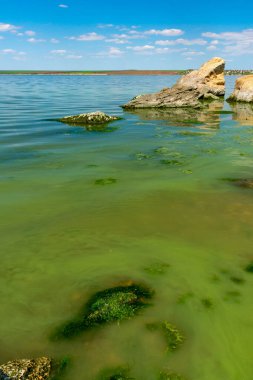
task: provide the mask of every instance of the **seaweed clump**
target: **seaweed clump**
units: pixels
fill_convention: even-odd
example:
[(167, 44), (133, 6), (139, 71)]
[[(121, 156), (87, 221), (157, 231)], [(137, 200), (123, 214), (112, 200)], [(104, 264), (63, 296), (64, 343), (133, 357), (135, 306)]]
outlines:
[(113, 178), (101, 178), (103, 179), (98, 179), (95, 181), (95, 185), (105, 186), (106, 185), (115, 184), (117, 181), (117, 179)]
[(56, 339), (63, 338), (72, 338), (80, 334), (80, 333), (108, 323), (130, 319), (136, 315), (140, 310), (149, 305), (148, 301), (152, 298), (153, 292), (148, 288), (142, 285), (136, 284), (131, 284), (133, 285), (115, 287), (104, 290), (97, 293), (92, 296), (84, 307), (79, 316), (61, 326), (55, 333), (52, 338)]
[(253, 261), (251, 262), (245, 267), (245, 271), (249, 273), (253, 273)]
[(165, 371), (161, 372), (159, 376), (159, 380), (186, 380), (185, 378), (178, 374), (171, 372), (170, 372)]
[(115, 367), (117, 368), (112, 368), (106, 369), (100, 372), (100, 373), (96, 379), (99, 380), (134, 380), (134, 378), (133, 377), (129, 377), (129, 368), (127, 367)]
[(163, 334), (166, 340), (167, 346), (167, 350), (171, 352), (176, 350), (183, 342), (184, 341), (184, 337), (182, 333), (175, 326), (170, 323), (166, 321), (165, 321), (161, 323), (155, 323), (147, 324), (147, 328), (151, 331), (161, 331)]

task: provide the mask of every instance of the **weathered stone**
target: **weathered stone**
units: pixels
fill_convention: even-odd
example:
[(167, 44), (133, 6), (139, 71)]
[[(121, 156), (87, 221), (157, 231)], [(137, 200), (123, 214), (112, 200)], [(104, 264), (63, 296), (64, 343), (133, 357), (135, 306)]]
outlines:
[(58, 121), (72, 125), (77, 126), (97, 125), (106, 124), (116, 120), (119, 120), (120, 118), (116, 116), (111, 116), (99, 111), (95, 111), (97, 112), (94, 112), (64, 117), (58, 120)]
[(221, 58), (213, 58), (201, 66), (200, 70), (195, 70), (184, 76), (171, 88), (166, 88), (157, 93), (137, 96), (128, 103), (122, 106), (127, 109), (142, 108), (163, 108), (168, 107), (172, 108), (179, 107), (192, 107), (197, 108), (201, 107), (201, 99), (216, 99), (220, 96), (224, 96), (225, 92), (225, 84), (224, 73), (225, 61)]
[(51, 359), (44, 357), (32, 360), (28, 359), (14, 360), (0, 366), (0, 380), (44, 380), (49, 379), (50, 374), (51, 370)]
[(253, 102), (253, 75), (248, 75), (240, 77), (236, 81), (234, 91), (227, 100), (229, 102), (237, 102), (235, 101), (244, 102)]

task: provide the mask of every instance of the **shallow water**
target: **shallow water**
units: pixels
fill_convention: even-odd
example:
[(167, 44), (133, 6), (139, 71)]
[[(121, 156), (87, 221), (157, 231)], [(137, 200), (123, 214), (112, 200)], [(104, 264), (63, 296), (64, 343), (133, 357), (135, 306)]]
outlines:
[[(231, 110), (230, 105), (215, 102), (202, 112), (188, 114), (177, 110), (166, 115), (155, 112), (124, 112), (119, 106), (137, 94), (158, 90), (175, 82), (176, 77), (142, 76), (95, 77), (65, 76), (0, 76), (0, 121), (1, 261), (0, 292), (1, 296), (0, 343), (0, 361), (45, 355), (56, 357), (70, 356), (71, 364), (65, 380), (92, 379), (105, 367), (129, 365), (132, 375), (138, 380), (155, 380), (163, 369), (168, 369), (183, 374), (188, 380), (252, 380), (253, 320), (252, 292), (253, 276), (242, 269), (253, 259), (252, 244), (253, 214), (252, 190), (238, 188), (223, 178), (252, 178), (253, 110), (246, 106), (236, 106), (233, 113), (220, 113), (220, 109)], [(156, 291), (152, 306), (134, 319), (84, 334), (74, 340), (62, 342), (51, 342), (49, 336), (63, 322), (75, 316), (88, 297), (96, 291), (130, 280), (146, 283)], [(68, 126), (51, 120), (65, 115), (99, 110), (124, 117), (111, 125), (106, 132), (89, 132), (82, 128)], [(168, 354), (163, 337), (144, 328), (147, 323), (168, 320), (182, 330), (186, 340), (179, 350)], [(161, 264), (170, 264), (162, 274), (148, 269)], [(97, 179), (112, 178), (118, 181), (103, 186), (95, 183)], [(235, 77), (227, 77), (228, 93), (232, 89)], [(243, 279), (239, 283), (234, 278)]]

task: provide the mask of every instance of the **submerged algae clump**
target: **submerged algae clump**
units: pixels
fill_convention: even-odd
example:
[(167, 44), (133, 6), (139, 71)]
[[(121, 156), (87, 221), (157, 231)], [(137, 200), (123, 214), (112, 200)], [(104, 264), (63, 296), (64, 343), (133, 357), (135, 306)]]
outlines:
[(79, 316), (60, 327), (53, 336), (53, 338), (71, 338), (77, 336), (82, 332), (109, 323), (129, 319), (136, 315), (140, 310), (149, 305), (148, 301), (152, 298), (153, 292), (147, 287), (137, 284), (134, 284), (126, 286), (119, 286), (101, 291), (92, 296), (84, 307)]
[(98, 179), (95, 181), (95, 185), (105, 186), (106, 185), (115, 184), (117, 181), (117, 179), (113, 178), (100, 178), (102, 179)]
[(115, 367), (117, 368), (112, 368), (106, 369), (100, 372), (96, 379), (99, 380), (134, 380), (134, 378), (133, 377), (129, 377), (129, 368), (127, 367)]
[(149, 266), (144, 268), (144, 271), (148, 273), (148, 274), (155, 275), (160, 275), (165, 274), (170, 266), (169, 264), (161, 262), (157, 262), (157, 263), (152, 264)]
[(158, 379), (161, 380), (186, 380), (185, 378), (178, 374), (171, 372), (170, 372), (165, 371), (161, 372)]
[(157, 323), (147, 324), (147, 328), (151, 331), (161, 331), (163, 334), (166, 340), (167, 344), (167, 350), (171, 352), (175, 350), (182, 344), (184, 340), (184, 336), (182, 334), (175, 326), (170, 323), (166, 321), (163, 321), (165, 322)]
[(252, 262), (248, 264), (245, 268), (245, 271), (249, 273), (253, 273), (253, 260)]

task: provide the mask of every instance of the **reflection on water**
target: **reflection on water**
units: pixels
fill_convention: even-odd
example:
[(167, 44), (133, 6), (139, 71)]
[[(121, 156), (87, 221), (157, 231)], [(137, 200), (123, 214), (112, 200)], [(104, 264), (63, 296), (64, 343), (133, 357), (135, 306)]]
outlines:
[(220, 127), (220, 118), (219, 111), (222, 111), (224, 104), (224, 100), (217, 100), (209, 102), (203, 103), (203, 108), (199, 109), (187, 108), (180, 108), (158, 109), (138, 109), (126, 111), (137, 115), (143, 120), (159, 120), (164, 121), (164, 124), (170, 126), (179, 126), (183, 127), (192, 126), (197, 126), (207, 128), (213, 128), (215, 129)]
[(240, 123), (241, 125), (246, 126), (253, 126), (253, 104), (240, 102), (236, 102), (238, 103), (231, 103), (230, 105), (234, 113), (233, 117), (233, 121), (234, 120)]
[[(253, 159), (252, 155), (253, 139), (251, 124), (238, 127), (234, 120), (239, 111), (234, 114), (223, 112), (221, 102), (211, 102), (202, 110), (184, 110), (123, 112), (119, 106), (138, 93), (149, 93), (174, 84), (176, 77), (45, 77), (0, 77), (0, 85), (5, 90), (0, 92), (0, 199), (1, 217), (0, 224), (1, 246), (0, 287), (1, 306), (0, 327), (0, 354), (1, 362), (17, 358), (43, 356), (70, 357), (72, 363), (66, 374), (66, 380), (95, 379), (99, 372), (109, 368), (126, 367), (130, 369), (130, 376), (138, 380), (157, 380), (161, 372), (182, 374), (187, 380), (252, 380), (252, 353), (253, 349), (252, 296), (253, 274), (244, 270), (252, 261), (253, 190), (234, 186), (223, 178), (252, 178)], [(130, 320), (85, 332), (70, 341), (51, 341), (50, 337), (57, 327), (74, 318), (93, 293), (130, 281), (144, 284), (155, 291), (151, 306)], [(85, 129), (64, 125), (52, 120), (67, 114), (84, 113), (99, 109), (107, 113), (125, 117), (111, 126), (118, 128), (112, 133), (88, 133)], [(167, 321), (181, 331), (185, 339), (175, 352), (168, 352), (166, 342), (160, 330), (150, 332), (146, 326), (152, 324), (160, 325)], [(228, 77), (228, 92), (233, 86), (234, 78)]]

